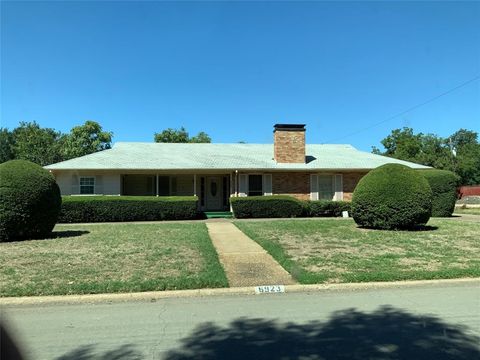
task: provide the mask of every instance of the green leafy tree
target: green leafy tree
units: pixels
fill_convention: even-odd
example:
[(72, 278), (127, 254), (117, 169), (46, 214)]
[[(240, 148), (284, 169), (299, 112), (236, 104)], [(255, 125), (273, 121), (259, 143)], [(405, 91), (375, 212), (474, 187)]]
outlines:
[(14, 158), (19, 159), (28, 160), (42, 166), (54, 163), (62, 160), (60, 146), (63, 135), (59, 132), (51, 128), (41, 128), (37, 122), (21, 122), (19, 126), (13, 130), (13, 136), (14, 142), (12, 147)]
[(189, 134), (183, 126), (179, 129), (168, 128), (159, 133), (154, 133), (154, 141), (158, 143), (210, 143), (211, 139), (209, 135), (204, 132), (199, 132), (195, 137), (190, 137)]
[(1, 163), (14, 159), (14, 153), (13, 149), (14, 143), (14, 136), (12, 132), (5, 128), (0, 128), (0, 163)]
[(468, 144), (464, 145), (457, 149), (457, 155), (455, 161), (454, 171), (460, 176), (461, 182), (464, 185), (473, 185), (480, 184), (480, 143), (474, 144)]
[(64, 160), (89, 154), (111, 148), (111, 144), (113, 133), (111, 132), (103, 131), (102, 126), (98, 123), (94, 121), (87, 121), (82, 125), (76, 126), (72, 128), (69, 134), (64, 137), (61, 142), (62, 153)]
[(159, 133), (155, 133), (154, 138), (155, 142), (160, 143), (188, 143), (189, 137), (188, 133), (183, 126), (179, 129), (168, 128)]
[(194, 143), (211, 143), (211, 139), (209, 135), (202, 131), (203, 132), (200, 132), (195, 136), (191, 138), (189, 142)]
[(460, 130), (451, 135), (447, 140), (449, 146), (450, 146), (455, 149), (459, 149), (467, 145), (472, 144), (478, 144), (478, 135), (476, 132), (464, 129), (460, 129)]
[(424, 134), (422, 133), (414, 134), (413, 129), (404, 127), (403, 129), (395, 129), (385, 138), (381, 142), (386, 151), (382, 151), (375, 147), (372, 150), (373, 153), (434, 167), (438, 169), (454, 171), (460, 178), (460, 183), (465, 185), (480, 184), (480, 145), (478, 142), (478, 135), (476, 132), (464, 129), (460, 129), (448, 138), (442, 138), (432, 134)]
[(421, 142), (420, 151), (414, 158), (414, 162), (420, 163), (429, 166), (434, 167), (439, 169), (452, 170), (454, 161), (454, 156), (449, 147), (445, 143), (444, 139), (432, 134), (425, 134), (427, 135), (418, 134), (423, 136), (421, 136)]
[(421, 138), (422, 134), (414, 135), (413, 129), (404, 127), (403, 129), (396, 129), (384, 139), (381, 142), (385, 149), (385, 152), (382, 152), (376, 148), (372, 149), (374, 153), (408, 161), (415, 161), (417, 156), (421, 152), (422, 143)]

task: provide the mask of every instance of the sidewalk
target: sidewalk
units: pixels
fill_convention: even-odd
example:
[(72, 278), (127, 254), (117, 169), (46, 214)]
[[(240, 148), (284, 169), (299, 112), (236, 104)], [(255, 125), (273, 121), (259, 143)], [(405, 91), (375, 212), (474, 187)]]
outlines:
[(254, 286), (267, 285), (287, 285), (296, 284), (295, 280), (291, 277), (289, 273), (284, 269), (259, 245), (242, 232), (229, 221), (206, 222), (206, 223), (212, 242), (219, 256), (220, 261), (224, 267), (230, 287)]

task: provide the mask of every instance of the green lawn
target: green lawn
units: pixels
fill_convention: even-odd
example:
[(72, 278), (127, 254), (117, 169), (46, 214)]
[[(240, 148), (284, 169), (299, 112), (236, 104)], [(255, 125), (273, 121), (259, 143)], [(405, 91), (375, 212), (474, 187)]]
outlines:
[(132, 292), (140, 291), (218, 287), (228, 287), (227, 280), (209, 237), (205, 224), (199, 223), (181, 223), (176, 224), (124, 224), (92, 225), (57, 225), (51, 239), (0, 243), (0, 296), (16, 296)]
[(473, 277), (480, 276), (480, 223), (471, 221), (463, 221), (456, 219), (432, 219), (428, 225), (433, 229), (421, 231), (389, 231), (362, 229), (357, 227), (352, 219), (316, 219), (310, 220), (253, 221), (236, 221), (235, 225), (262, 246), (288, 271), (301, 283), (331, 283), (431, 279)]
[(464, 208), (457, 208), (459, 207), (455, 208), (454, 213), (459, 214), (465, 214), (480, 215), (480, 208), (468, 208), (462, 209)]

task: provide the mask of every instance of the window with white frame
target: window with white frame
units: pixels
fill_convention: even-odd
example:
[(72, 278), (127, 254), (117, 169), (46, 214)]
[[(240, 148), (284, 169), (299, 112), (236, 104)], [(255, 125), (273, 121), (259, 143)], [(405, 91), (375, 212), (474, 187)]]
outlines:
[(95, 177), (80, 177), (80, 183), (79, 181), (80, 187), (80, 194), (94, 194), (95, 192)]
[(267, 196), (272, 195), (272, 174), (239, 174), (239, 196)]
[(321, 200), (333, 200), (334, 198), (335, 193), (334, 184), (334, 176), (332, 175), (319, 175), (318, 178), (318, 199)]
[(343, 200), (343, 174), (311, 174), (310, 179), (310, 185), (311, 189), (310, 194), (310, 199), (313, 200), (337, 200), (335, 201)]
[(263, 194), (263, 179), (262, 175), (261, 175), (252, 174), (248, 176), (248, 196), (262, 196)]

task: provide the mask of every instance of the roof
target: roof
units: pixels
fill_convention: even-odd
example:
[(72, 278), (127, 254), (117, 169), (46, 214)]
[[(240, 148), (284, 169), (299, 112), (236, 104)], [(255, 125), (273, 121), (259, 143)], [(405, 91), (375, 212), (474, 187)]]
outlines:
[(413, 168), (428, 168), (426, 166), (360, 151), (349, 145), (326, 145), (320, 144), (306, 145), (307, 163), (291, 164), (277, 163), (273, 158), (273, 144), (256, 144), (180, 143), (160, 143), (118, 142), (110, 149), (46, 166), (45, 168), (51, 170), (248, 170), (350, 170), (371, 169), (387, 163), (394, 163), (403, 164)]

